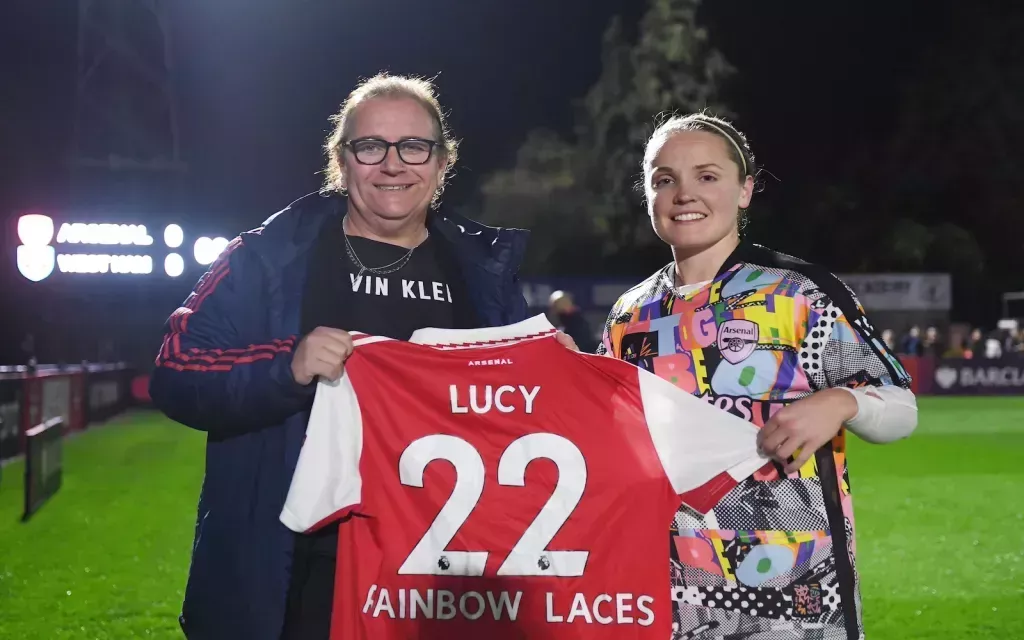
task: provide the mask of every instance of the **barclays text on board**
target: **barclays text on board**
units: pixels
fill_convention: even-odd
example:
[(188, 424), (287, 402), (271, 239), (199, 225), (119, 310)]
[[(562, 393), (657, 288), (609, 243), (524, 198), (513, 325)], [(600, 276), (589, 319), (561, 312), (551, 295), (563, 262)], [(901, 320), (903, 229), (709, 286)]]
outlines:
[(1012, 357), (992, 360), (965, 360), (943, 359), (937, 362), (934, 371), (934, 385), (930, 392), (942, 395), (1024, 395), (1024, 358)]

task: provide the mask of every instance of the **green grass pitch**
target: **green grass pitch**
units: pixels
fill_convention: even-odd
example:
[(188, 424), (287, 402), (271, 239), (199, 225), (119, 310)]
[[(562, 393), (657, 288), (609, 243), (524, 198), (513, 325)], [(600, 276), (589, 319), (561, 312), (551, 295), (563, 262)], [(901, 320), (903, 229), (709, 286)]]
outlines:
[[(911, 439), (887, 446), (869, 445), (851, 438), (850, 455), (867, 639), (1024, 639), (1024, 398), (920, 399), (920, 427)], [(23, 465), (6, 466), (0, 486), (0, 638), (16, 640), (181, 638), (176, 621), (188, 568), (196, 501), (203, 468), (203, 435), (152, 414), (138, 414), (73, 438), (66, 443), (64, 486), (26, 525), (20, 522)]]

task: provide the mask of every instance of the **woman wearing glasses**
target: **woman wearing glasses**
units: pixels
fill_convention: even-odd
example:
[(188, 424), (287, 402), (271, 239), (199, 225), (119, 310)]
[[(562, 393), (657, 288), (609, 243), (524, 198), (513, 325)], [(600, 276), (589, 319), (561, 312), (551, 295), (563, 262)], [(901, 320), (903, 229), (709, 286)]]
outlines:
[(302, 443), (317, 376), (337, 380), (353, 347), (349, 330), (406, 340), (421, 327), (472, 328), (508, 324), (525, 319), (526, 304), (514, 280), (527, 240), (523, 231), (487, 227), (436, 211), (440, 196), (457, 151), (431, 84), (419, 79), (381, 75), (364, 82), (351, 93), (332, 120), (335, 127), (325, 146), (328, 159), (324, 188), (291, 204), (257, 229), (238, 236), (170, 319), (151, 385), (152, 400), (171, 418), (208, 433), (206, 475), (200, 500), (191, 568), (180, 623), (189, 639), (243, 640), (328, 639), (337, 541), (336, 525), (311, 536), (294, 536), (278, 519)]

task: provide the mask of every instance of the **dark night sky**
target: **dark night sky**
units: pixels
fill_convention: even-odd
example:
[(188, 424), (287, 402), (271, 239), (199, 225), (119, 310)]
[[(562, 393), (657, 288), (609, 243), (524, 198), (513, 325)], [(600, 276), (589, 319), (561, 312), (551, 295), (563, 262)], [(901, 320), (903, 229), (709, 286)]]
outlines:
[[(184, 154), (192, 169), (186, 200), (195, 210), (221, 218), (231, 233), (247, 228), (319, 184), (320, 145), (328, 127), (327, 118), (358, 78), (385, 68), (397, 73), (436, 74), (456, 134), (464, 140), (462, 163), (447, 198), (457, 201), (472, 192), (479, 178), (493, 168), (509, 164), (526, 131), (538, 125), (567, 130), (571, 121), (571, 100), (582, 95), (599, 73), (600, 34), (613, 14), (637, 18), (645, 3), (607, 0), (520, 0), (513, 2), (374, 0), (180, 0), (170, 4), (180, 97)], [(702, 11), (714, 42), (740, 71), (726, 93), (764, 166), (781, 179), (764, 197), (778, 198), (802, 180), (819, 177), (853, 140), (879, 133), (886, 125), (886, 105), (894, 103), (902, 78), (911, 73), (916, 39), (927, 36), (937, 12), (914, 12), (909, 3), (788, 1), (785, 5), (744, 0), (714, 0)], [(4, 82), (1, 208), (9, 214), (27, 206), (64, 206), (68, 174), (60, 160), (70, 143), (74, 96), (76, 2), (15, 0), (0, 52)]]
[[(599, 77), (601, 34), (613, 14), (635, 23), (647, 3), (636, 0), (523, 0), (497, 2), (382, 0), (177, 0), (169, 2), (185, 160), (191, 168), (182, 212), (167, 211), (166, 203), (153, 203), (153, 216), (177, 215), (186, 223), (203, 219), (212, 232), (230, 236), (256, 225), (286, 204), (320, 186), (321, 143), (328, 130), (328, 118), (358, 79), (381, 70), (438, 77), (442, 102), (451, 112), (451, 126), (464, 143), (456, 177), (446, 194), (447, 203), (465, 202), (488, 171), (511, 164), (526, 132), (539, 125), (569, 132), (573, 102)], [(957, 31), (945, 10), (954, 0), (927, 3), (874, 0), (788, 0), (783, 4), (754, 0), (706, 0), (701, 16), (714, 44), (739, 71), (723, 92), (762, 165), (776, 177), (756, 199), (777, 210), (792, 207), (808, 184), (828, 182), (841, 172), (842, 159), (865, 140), (882, 139), (894, 128), (894, 110), (928, 46)], [(8, 235), (15, 215), (31, 206), (67, 213), (68, 171), (62, 160), (70, 149), (75, 102), (77, 1), (4, 0), (0, 15), (0, 205)], [(158, 336), (160, 323), (188, 291), (194, 277), (174, 282), (112, 286), (92, 323), (107, 324), (110, 304), (151, 312), (116, 319), (126, 326), (150, 326)], [(28, 307), (51, 318), (26, 315), (21, 324), (67, 322), (61, 311), (40, 311), (39, 302), (54, 297), (38, 284)], [(3, 251), (0, 282), (26, 284), (13, 276), (13, 239), (0, 235)], [(62, 302), (84, 319), (81, 300), (92, 291)], [(803, 255), (803, 247), (776, 246)]]

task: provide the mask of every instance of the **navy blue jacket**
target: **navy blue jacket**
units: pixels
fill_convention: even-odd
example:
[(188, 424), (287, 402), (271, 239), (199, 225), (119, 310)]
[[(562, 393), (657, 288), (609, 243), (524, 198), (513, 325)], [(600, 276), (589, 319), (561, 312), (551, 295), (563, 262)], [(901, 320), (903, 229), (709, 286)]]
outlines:
[[(189, 640), (278, 640), (282, 629), (295, 535), (278, 520), (299, 455), (315, 385), (300, 386), (291, 375), (292, 352), (299, 338), (301, 301), (311, 249), (323, 224), (344, 214), (345, 198), (311, 193), (269, 218), (262, 226), (235, 238), (170, 318), (149, 388), (154, 404), (170, 418), (208, 434), (205, 476), (199, 501), (191, 565), (180, 622)], [(427, 222), (434, 237), (445, 240), (462, 272), (473, 307), (482, 326), (496, 326), (524, 320), (528, 309), (515, 277), (524, 252), (528, 231), (492, 228), (468, 220), (432, 213)]]

